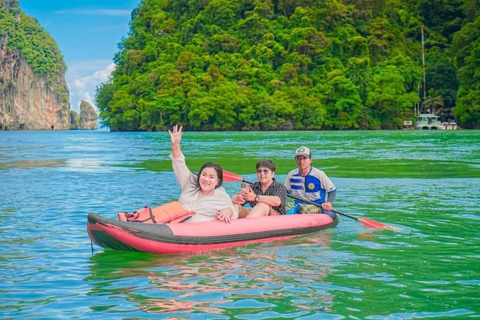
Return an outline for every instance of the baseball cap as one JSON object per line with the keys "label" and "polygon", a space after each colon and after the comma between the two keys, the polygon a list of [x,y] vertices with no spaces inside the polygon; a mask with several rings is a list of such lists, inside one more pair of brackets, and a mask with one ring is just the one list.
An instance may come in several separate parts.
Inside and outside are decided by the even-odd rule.
{"label": "baseball cap", "polygon": [[311,152],[309,148],[303,146],[299,148],[298,148],[295,153],[295,158],[299,156],[304,156],[308,158],[311,158]]}

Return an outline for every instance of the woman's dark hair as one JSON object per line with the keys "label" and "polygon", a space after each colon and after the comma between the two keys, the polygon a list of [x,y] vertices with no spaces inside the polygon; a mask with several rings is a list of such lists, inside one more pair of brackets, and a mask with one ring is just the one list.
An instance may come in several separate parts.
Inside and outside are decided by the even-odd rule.
{"label": "woman's dark hair", "polygon": [[216,171],[219,181],[215,188],[217,188],[221,186],[223,182],[223,171],[220,165],[216,163],[212,162],[207,162],[200,168],[199,173],[197,176],[196,185],[197,189],[200,189],[200,182],[199,184],[200,177],[202,173],[205,168],[212,168]]}
{"label": "woman's dark hair", "polygon": [[256,163],[256,169],[261,168],[259,167],[264,167],[269,169],[273,172],[277,171],[276,170],[276,165],[269,159],[264,159],[266,160],[262,160]]}

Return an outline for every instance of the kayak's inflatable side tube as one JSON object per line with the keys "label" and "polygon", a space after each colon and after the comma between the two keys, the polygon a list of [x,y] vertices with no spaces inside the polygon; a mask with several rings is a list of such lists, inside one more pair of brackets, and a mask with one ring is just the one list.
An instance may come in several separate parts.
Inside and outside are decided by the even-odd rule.
{"label": "kayak's inflatable side tube", "polygon": [[336,226],[338,222],[338,218],[334,220],[326,214],[286,215],[234,220],[229,224],[219,221],[173,224],[148,224],[132,222],[126,222],[107,219],[91,212],[88,216],[87,230],[90,237],[97,245],[118,250],[124,250],[148,252],[158,254],[178,253],[206,251],[254,243],[268,242],[276,240],[285,239],[322,230]]}

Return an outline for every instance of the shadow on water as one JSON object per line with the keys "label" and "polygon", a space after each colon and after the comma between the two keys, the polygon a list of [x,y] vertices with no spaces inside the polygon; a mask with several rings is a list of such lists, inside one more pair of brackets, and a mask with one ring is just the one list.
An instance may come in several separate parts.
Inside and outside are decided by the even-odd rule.
{"label": "shadow on water", "polygon": [[[390,159],[392,160],[378,159],[338,158],[329,158],[327,159],[314,159],[314,164],[319,166],[333,177],[366,178],[418,178],[422,179],[447,178],[480,178],[480,163],[476,161],[446,160],[430,160],[426,161],[421,159]],[[208,157],[203,155],[197,155],[189,158],[188,162],[191,168],[200,168],[205,162],[210,161],[221,163],[222,167],[226,170],[242,175],[254,173],[254,164],[262,158],[245,155],[223,157],[223,156]],[[134,164],[122,165],[126,167],[159,172],[171,170],[171,161],[166,159],[147,159]],[[275,159],[278,174],[286,174],[293,168],[294,164],[293,160],[289,159]],[[237,160],[241,157],[241,161]]]}

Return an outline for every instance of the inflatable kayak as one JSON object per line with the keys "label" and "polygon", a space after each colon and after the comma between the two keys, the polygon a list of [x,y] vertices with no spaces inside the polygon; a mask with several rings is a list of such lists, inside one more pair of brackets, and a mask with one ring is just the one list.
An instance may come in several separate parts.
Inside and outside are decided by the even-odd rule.
{"label": "inflatable kayak", "polygon": [[95,213],[88,214],[87,229],[90,239],[99,246],[118,250],[146,252],[156,254],[167,254],[206,251],[255,243],[269,242],[277,240],[286,239],[334,227],[338,224],[338,218],[333,219],[325,214],[304,214],[272,216],[250,219],[240,219],[234,220],[229,224],[218,221],[198,222],[171,224],[157,224],[119,221],[105,218]]}

